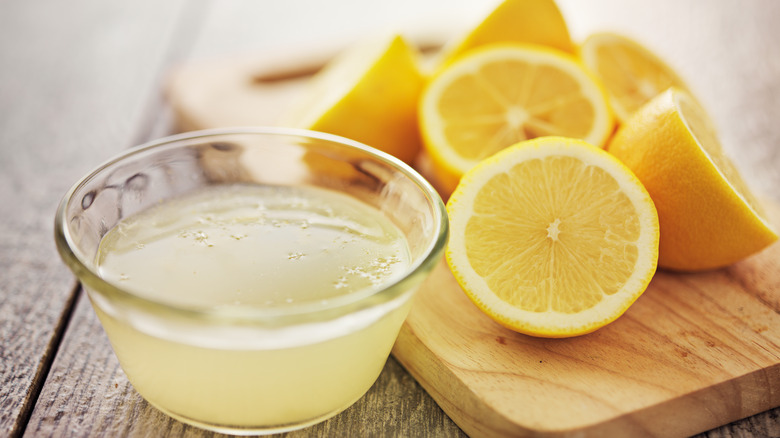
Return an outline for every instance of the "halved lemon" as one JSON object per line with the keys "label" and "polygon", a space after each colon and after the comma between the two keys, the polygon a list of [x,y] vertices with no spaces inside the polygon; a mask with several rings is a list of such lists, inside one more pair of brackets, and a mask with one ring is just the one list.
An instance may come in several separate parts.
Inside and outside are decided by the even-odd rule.
{"label": "halved lemon", "polygon": [[656,269],[659,231],[657,214],[650,196],[630,170],[605,151],[580,140],[557,137],[545,137],[519,143],[487,159],[465,174],[447,204],[451,228],[446,257],[455,278],[472,301],[485,313],[500,324],[515,331],[541,337],[566,337],[589,333],[617,319],[646,289]]}
{"label": "halved lemon", "polygon": [[283,119],[282,124],[340,135],[382,150],[410,164],[414,161],[421,149],[420,135],[417,124],[417,104],[425,81],[418,64],[419,53],[399,35],[389,35],[365,41],[350,48],[330,62],[324,69],[315,75],[301,97]]}
{"label": "halved lemon", "polygon": [[434,174],[443,192],[450,192],[454,188],[462,174],[487,157],[516,142],[541,136],[557,135],[581,139],[601,147],[612,132],[614,123],[605,92],[599,82],[573,56],[557,50],[534,45],[500,44],[475,49],[442,70],[433,77],[422,94],[419,113],[423,143],[431,158]]}
{"label": "halved lemon", "polygon": [[634,40],[618,34],[604,32],[591,35],[584,41],[580,48],[580,55],[586,65],[602,80],[609,95],[612,107],[619,122],[625,122],[633,113],[650,100],[672,86],[686,90],[686,85],[676,72],[654,53]]}
{"label": "halved lemon", "polygon": [[634,172],[649,192],[656,204],[661,225],[659,266],[676,270],[690,271],[716,268],[728,265],[759,251],[777,240],[778,236],[768,220],[760,202],[752,193],[739,171],[723,150],[712,122],[704,111],[689,94],[681,90],[671,88],[646,104],[618,130],[607,149]]}

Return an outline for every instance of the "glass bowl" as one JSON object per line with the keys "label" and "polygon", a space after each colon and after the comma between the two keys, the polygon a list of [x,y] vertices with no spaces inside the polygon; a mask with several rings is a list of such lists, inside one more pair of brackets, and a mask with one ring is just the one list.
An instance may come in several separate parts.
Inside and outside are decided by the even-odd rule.
{"label": "glass bowl", "polygon": [[[148,402],[176,419],[205,429],[234,434],[266,434],[298,429],[333,416],[353,404],[372,386],[384,366],[418,287],[440,259],[449,231],[444,203],[427,181],[400,160],[351,140],[317,132],[278,128],[236,128],[194,132],[173,136],[135,147],[97,167],[69,190],[59,205],[55,220],[55,237],[60,256],[81,282],[129,381]],[[214,305],[197,301],[172,300],[165,294],[179,288],[130,287],[119,278],[104,276],[98,263],[102,240],[121,221],[202,191],[239,186],[279,190],[310,188],[340,193],[369,207],[396,226],[407,247],[408,265],[381,284],[363,287],[351,293],[286,305]],[[286,273],[287,278],[309,280],[312,291],[324,285],[314,282],[311,269]],[[160,264],[178,262],[179,257],[161,257],[157,261],[151,254],[148,259]],[[260,280],[258,287],[264,291],[275,287]],[[227,285],[236,272],[225,273],[222,279]],[[340,256],[338,250],[330,255],[336,261]]]}

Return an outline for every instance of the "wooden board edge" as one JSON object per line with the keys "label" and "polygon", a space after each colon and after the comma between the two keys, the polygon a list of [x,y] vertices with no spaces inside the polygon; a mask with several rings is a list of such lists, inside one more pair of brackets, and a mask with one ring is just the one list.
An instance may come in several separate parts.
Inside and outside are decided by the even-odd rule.
{"label": "wooden board edge", "polygon": [[[396,359],[426,391],[450,418],[470,437],[494,437],[528,435],[533,431],[520,427],[485,404],[480,402],[463,406],[451,400],[478,400],[471,390],[449,369],[434,354],[414,333],[412,328],[404,323],[391,353]],[[440,379],[448,374],[448,380],[455,383],[438,389],[431,381],[435,378]],[[410,357],[417,357],[414,362],[405,359]],[[490,424],[489,428],[483,427],[485,423]]]}

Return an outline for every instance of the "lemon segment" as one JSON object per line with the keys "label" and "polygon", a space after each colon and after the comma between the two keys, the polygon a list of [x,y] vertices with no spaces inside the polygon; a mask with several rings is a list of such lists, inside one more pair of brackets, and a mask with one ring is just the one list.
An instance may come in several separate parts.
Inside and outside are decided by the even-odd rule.
{"label": "lemon segment", "polygon": [[451,227],[451,238],[445,255],[456,279],[471,300],[486,314],[509,329],[536,336],[565,337],[589,333],[617,319],[645,290],[656,269],[659,231],[656,211],[648,194],[633,174],[615,158],[598,148],[580,140],[557,137],[545,137],[518,143],[485,160],[465,174],[447,204]]}
{"label": "lemon segment", "polygon": [[543,45],[574,54],[574,46],[571,40],[567,25],[559,9],[553,0],[504,0],[499,4],[473,28],[466,32],[462,36],[443,48],[440,58],[440,65],[447,65],[465,53],[475,48],[492,43],[510,42],[527,43]]}
{"label": "lemon segment", "polygon": [[613,130],[614,122],[604,90],[597,80],[573,56],[556,50],[533,45],[511,44],[498,44],[475,49],[435,75],[422,93],[419,114],[424,146],[431,157],[435,173],[446,193],[451,191],[462,174],[484,159],[508,146],[523,140],[544,136],[556,135],[583,139],[591,144],[603,145]]}
{"label": "lemon segment", "polygon": [[302,97],[285,116],[282,123],[286,125],[339,135],[358,141],[386,152],[408,163],[412,163],[421,149],[420,135],[417,124],[417,104],[425,81],[418,64],[419,53],[398,34],[387,37],[369,40],[350,48],[332,61],[313,77]]}
{"label": "lemon segment", "polygon": [[653,98],[672,86],[682,89],[687,89],[686,85],[676,72],[654,53],[634,40],[618,34],[604,32],[591,35],[580,46],[580,56],[585,64],[601,79],[607,89],[612,107],[619,122],[623,123],[639,108]]}
{"label": "lemon segment", "polygon": [[656,204],[661,226],[659,254],[659,266],[678,271],[697,271],[727,266],[761,250],[778,239],[777,234],[768,221],[761,205],[722,148],[712,122],[693,97],[684,91],[673,88],[661,94],[644,106],[618,130],[608,146],[608,150],[634,172],[647,189]]}

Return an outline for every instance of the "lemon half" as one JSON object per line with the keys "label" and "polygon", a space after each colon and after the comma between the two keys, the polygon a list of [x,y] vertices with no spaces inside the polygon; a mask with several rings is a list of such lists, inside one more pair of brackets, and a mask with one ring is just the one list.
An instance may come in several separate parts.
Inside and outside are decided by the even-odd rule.
{"label": "lemon half", "polygon": [[452,190],[462,174],[484,159],[506,147],[523,140],[552,135],[579,138],[596,145],[602,146],[613,131],[614,121],[603,86],[573,56],[557,50],[534,45],[510,44],[498,44],[475,49],[435,75],[424,90],[420,102],[419,118],[424,145],[432,160],[434,173],[446,193]]}
{"label": "lemon half", "polygon": [[566,337],[589,333],[617,319],[646,289],[656,269],[658,252],[659,224],[652,200],[634,174],[616,159],[601,149],[578,140],[556,137],[545,137],[519,143],[487,159],[466,173],[447,203],[451,232],[446,258],[456,279],[470,299],[485,313],[500,324],[515,331],[541,337]]}

